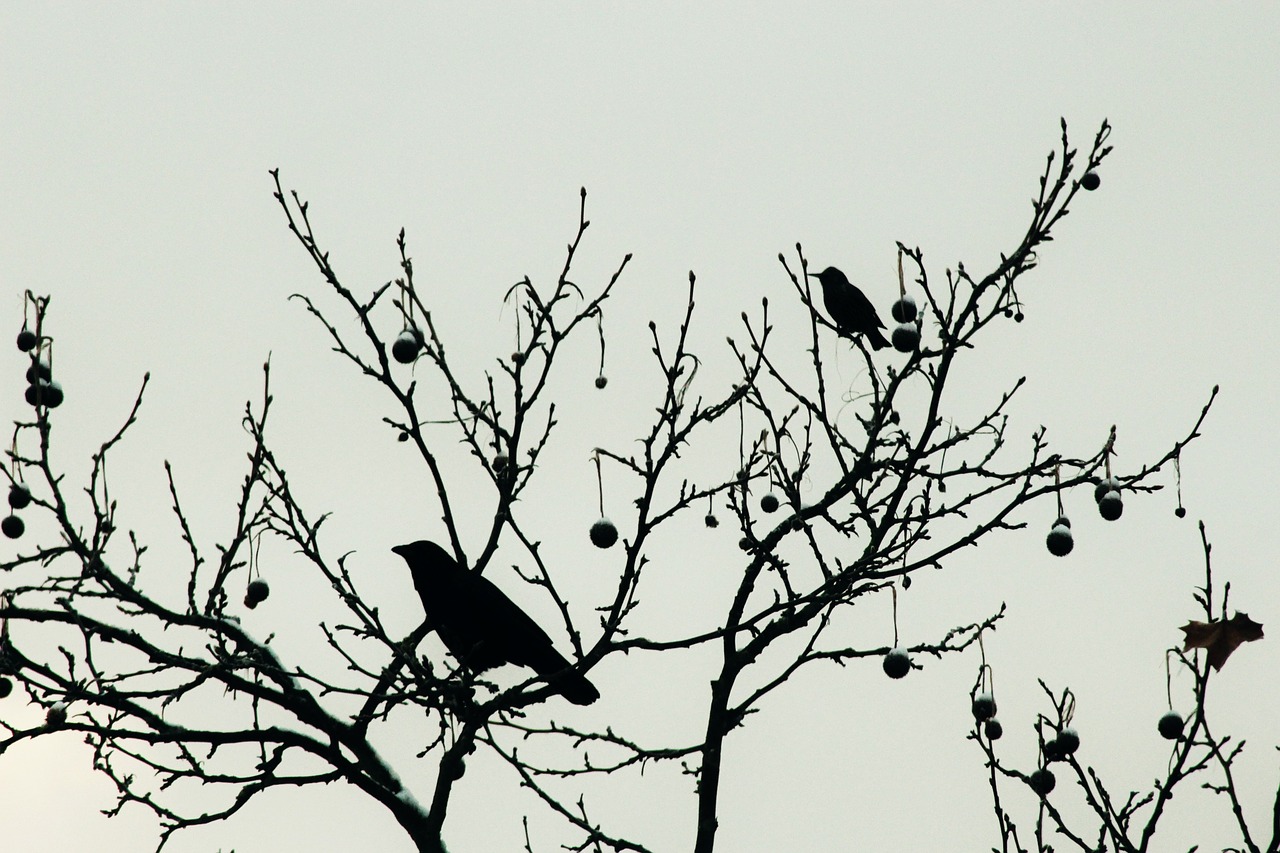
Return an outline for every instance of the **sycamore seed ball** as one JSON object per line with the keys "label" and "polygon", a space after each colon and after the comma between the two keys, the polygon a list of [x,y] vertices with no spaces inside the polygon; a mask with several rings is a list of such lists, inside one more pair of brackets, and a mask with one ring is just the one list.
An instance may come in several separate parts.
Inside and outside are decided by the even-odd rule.
{"label": "sycamore seed ball", "polygon": [[891,309],[891,314],[894,320],[900,323],[909,323],[915,320],[917,313],[917,306],[913,297],[908,294],[905,294],[894,303]]}
{"label": "sycamore seed ball", "polygon": [[1118,491],[1109,491],[1098,503],[1099,514],[1106,520],[1111,521],[1117,520],[1121,515],[1123,511],[1123,504],[1121,496]]}
{"label": "sycamore seed ball", "polygon": [[1001,723],[995,717],[984,721],[984,732],[988,739],[992,741],[1000,739],[1003,734],[1003,728]]}
{"label": "sycamore seed ball", "polygon": [[593,544],[602,549],[611,548],[618,540],[618,531],[612,522],[606,518],[599,518],[590,528],[590,538]]}
{"label": "sycamore seed ball", "polygon": [[50,729],[55,729],[61,726],[66,722],[67,716],[67,703],[59,701],[55,703],[47,710],[46,717],[46,726]]}
{"label": "sycamore seed ball", "polygon": [[56,408],[64,401],[64,395],[61,385],[55,380],[50,380],[44,388],[44,404],[50,408]]}
{"label": "sycamore seed ball", "polygon": [[1180,738],[1183,730],[1184,722],[1182,716],[1178,713],[1171,710],[1164,714],[1160,719],[1158,723],[1158,731],[1165,738],[1171,740],[1176,740]]}
{"label": "sycamore seed ball", "polygon": [[719,522],[714,514],[708,513],[705,517],[704,522],[707,528],[714,528],[718,527]]}
{"label": "sycamore seed ball", "polygon": [[972,711],[973,715],[977,721],[985,721],[994,717],[996,712],[996,704],[992,694],[983,692],[975,697],[972,704]]}
{"label": "sycamore seed ball", "polygon": [[8,502],[11,507],[16,510],[25,508],[31,502],[31,494],[28,486],[23,483],[16,483],[11,486],[8,496]]}
{"label": "sycamore seed ball", "polygon": [[1095,490],[1094,494],[1095,502],[1100,502],[1107,493],[1114,491],[1119,491],[1121,485],[1118,478],[1112,477],[1100,480],[1095,486]]}
{"label": "sycamore seed ball", "polygon": [[1033,790],[1042,797],[1047,796],[1054,788],[1056,784],[1056,780],[1053,773],[1046,768],[1040,768],[1029,775],[1029,783]]}
{"label": "sycamore seed ball", "polygon": [[893,345],[900,352],[909,353],[914,351],[918,348],[920,341],[919,331],[914,323],[901,323],[894,329],[891,337]]}
{"label": "sycamore seed ball", "polygon": [[1064,756],[1072,755],[1076,752],[1080,744],[1079,736],[1075,728],[1067,727],[1060,731],[1056,740],[1059,749]]}
{"label": "sycamore seed ball", "polygon": [[16,515],[11,514],[0,521],[0,528],[6,537],[11,539],[15,539],[21,536],[25,530],[25,526],[21,518]]}
{"label": "sycamore seed ball", "polygon": [[0,676],[0,699],[5,698],[11,694],[13,689],[13,684],[11,680]]}
{"label": "sycamore seed ball", "polygon": [[604,389],[607,385],[608,381],[607,377],[603,375],[598,375],[595,380],[595,387],[598,389]]}
{"label": "sycamore seed ball", "polygon": [[1080,184],[1086,191],[1093,191],[1099,188],[1100,184],[1100,177],[1096,172],[1090,171],[1085,174],[1081,179]]}
{"label": "sycamore seed ball", "polygon": [[1069,525],[1062,522],[1066,519],[1061,519],[1052,527],[1046,539],[1047,548],[1053,556],[1063,557],[1070,553],[1074,546],[1073,538]]}
{"label": "sycamore seed ball", "polygon": [[909,672],[911,665],[909,654],[905,649],[899,647],[893,649],[885,655],[882,665],[885,673],[891,678],[898,679],[903,677]]}
{"label": "sycamore seed ball", "polygon": [[27,352],[33,349],[37,343],[36,335],[28,329],[24,328],[17,336],[17,346],[20,351]]}
{"label": "sycamore seed ball", "polygon": [[1182,506],[1178,506],[1174,512],[1176,517],[1180,518],[1184,518],[1186,515],[1186,509]]}
{"label": "sycamore seed ball", "polygon": [[402,364],[412,363],[417,357],[421,346],[419,338],[411,329],[404,329],[396,338],[392,345],[392,354],[396,361]]}
{"label": "sycamore seed ball", "polygon": [[761,509],[766,513],[773,513],[779,508],[780,502],[776,495],[771,492],[762,496],[760,500]]}
{"label": "sycamore seed ball", "polygon": [[25,374],[26,379],[29,384],[34,384],[39,380],[43,380],[48,381],[51,377],[51,370],[47,362],[42,359],[37,361],[33,357],[31,365],[27,370]]}

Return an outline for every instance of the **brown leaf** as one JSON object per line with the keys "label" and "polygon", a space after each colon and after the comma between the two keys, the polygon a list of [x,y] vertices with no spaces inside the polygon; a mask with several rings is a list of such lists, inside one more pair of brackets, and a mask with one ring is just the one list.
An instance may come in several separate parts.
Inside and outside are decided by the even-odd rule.
{"label": "brown leaf", "polygon": [[1231,619],[1206,622],[1191,621],[1180,629],[1184,632],[1184,651],[1196,648],[1206,648],[1209,664],[1216,670],[1220,670],[1232,652],[1244,642],[1263,638],[1263,626],[1249,618],[1245,613],[1237,612]]}

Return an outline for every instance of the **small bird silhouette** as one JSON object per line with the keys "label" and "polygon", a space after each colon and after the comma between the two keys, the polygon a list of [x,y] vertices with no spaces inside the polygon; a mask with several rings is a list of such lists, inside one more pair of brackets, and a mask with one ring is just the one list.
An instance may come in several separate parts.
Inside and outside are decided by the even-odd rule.
{"label": "small bird silhouette", "polygon": [[508,663],[529,667],[542,676],[562,695],[574,704],[587,705],[599,698],[599,691],[581,674],[571,670],[571,664],[555,650],[549,637],[527,614],[488,579],[462,567],[436,543],[423,540],[391,548],[409,565],[414,583],[432,627],[452,654],[468,669],[477,673]]}
{"label": "small bird silhouette", "polygon": [[890,345],[879,330],[885,328],[870,300],[855,286],[851,284],[843,272],[834,267],[828,267],[820,273],[807,273],[808,277],[817,277],[822,285],[824,306],[841,335],[852,337],[857,334],[863,334],[874,349],[878,350]]}

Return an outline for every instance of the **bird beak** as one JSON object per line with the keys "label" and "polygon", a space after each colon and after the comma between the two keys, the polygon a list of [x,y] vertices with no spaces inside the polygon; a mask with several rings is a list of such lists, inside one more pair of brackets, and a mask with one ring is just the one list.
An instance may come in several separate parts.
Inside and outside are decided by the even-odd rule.
{"label": "bird beak", "polygon": [[806,273],[805,273],[807,277],[819,277],[818,274],[806,271]]}

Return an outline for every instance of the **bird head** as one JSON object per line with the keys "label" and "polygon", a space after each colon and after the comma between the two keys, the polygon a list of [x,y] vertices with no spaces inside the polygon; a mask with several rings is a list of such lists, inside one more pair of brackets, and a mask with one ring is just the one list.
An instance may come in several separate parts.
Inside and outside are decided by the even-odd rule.
{"label": "bird head", "polygon": [[427,540],[420,540],[414,542],[395,546],[391,548],[392,552],[398,554],[412,566],[419,565],[435,565],[453,563],[452,559],[445,550],[435,543]]}
{"label": "bird head", "polygon": [[834,267],[828,267],[819,273],[807,272],[808,277],[818,278],[820,282],[825,288],[837,285],[848,285],[848,279],[842,271]]}

